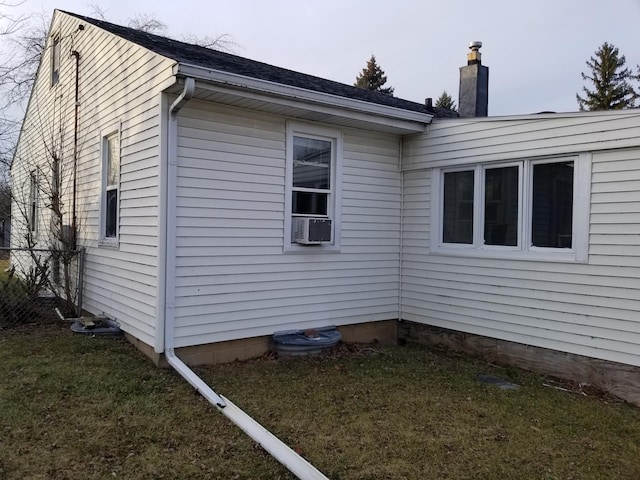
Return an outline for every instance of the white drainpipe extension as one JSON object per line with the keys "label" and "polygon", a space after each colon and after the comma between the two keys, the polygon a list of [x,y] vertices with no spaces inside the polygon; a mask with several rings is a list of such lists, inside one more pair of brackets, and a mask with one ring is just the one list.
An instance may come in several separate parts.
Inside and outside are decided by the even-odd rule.
{"label": "white drainpipe extension", "polygon": [[165,306],[164,319],[165,357],[171,366],[214,406],[290,471],[300,479],[307,480],[328,480],[328,478],[274,435],[226,398],[218,394],[175,355],[175,284],[176,262],[175,257],[176,247],[177,175],[177,113],[191,98],[195,90],[195,79],[189,76],[185,80],[184,90],[171,106],[168,113],[168,143],[167,147],[168,163],[167,174],[166,245]]}

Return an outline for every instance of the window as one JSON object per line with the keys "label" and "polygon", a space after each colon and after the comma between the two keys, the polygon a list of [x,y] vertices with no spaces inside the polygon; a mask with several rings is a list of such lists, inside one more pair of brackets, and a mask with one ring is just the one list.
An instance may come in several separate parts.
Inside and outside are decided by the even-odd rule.
{"label": "window", "polygon": [[443,241],[446,243],[452,243],[469,244],[473,243],[473,229],[474,225],[473,221],[474,175],[474,171],[463,171],[459,172],[449,172],[444,174],[444,192]]}
{"label": "window", "polygon": [[514,166],[489,168],[484,171],[484,245],[518,246],[519,214],[519,166]]}
{"label": "window", "polygon": [[436,253],[501,257],[540,258],[546,256],[550,259],[585,261],[588,232],[588,199],[590,160],[586,153],[579,158],[531,160],[504,163],[482,164],[452,169],[433,169],[432,197],[434,234],[431,239],[432,251]]}
{"label": "window", "polygon": [[305,249],[296,240],[298,218],[323,219],[329,221],[331,226],[331,241],[314,246],[332,250],[339,246],[340,178],[342,141],[338,131],[302,124],[288,124],[286,157],[287,163],[286,221],[285,230],[285,249]]}
{"label": "window", "polygon": [[297,216],[310,215],[316,217],[328,218],[329,201],[331,196],[332,156],[332,142],[328,140],[293,135],[293,169],[292,192],[292,215]]}
{"label": "window", "polygon": [[29,209],[27,213],[29,230],[31,233],[35,233],[37,230],[37,217],[38,213],[37,209],[38,195],[38,189],[37,172],[34,171],[30,172],[29,185]]}
{"label": "window", "polygon": [[61,45],[60,38],[59,36],[54,36],[53,41],[51,53],[51,85],[54,86],[59,82],[60,74]]}
{"label": "window", "polygon": [[119,222],[118,216],[119,210],[119,186],[120,164],[120,151],[119,132],[114,132],[103,137],[102,146],[103,176],[102,186],[101,213],[101,236],[104,244],[112,244],[117,243]]}
{"label": "window", "polygon": [[532,185],[532,245],[536,247],[563,248],[571,248],[572,244],[573,204],[572,196],[574,180],[574,162],[563,162],[555,163],[538,164],[533,166]]}

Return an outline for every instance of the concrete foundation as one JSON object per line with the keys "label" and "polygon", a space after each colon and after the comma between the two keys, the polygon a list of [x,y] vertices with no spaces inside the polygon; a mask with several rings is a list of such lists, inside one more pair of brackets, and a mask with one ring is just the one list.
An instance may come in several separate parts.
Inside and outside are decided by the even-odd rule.
{"label": "concrete foundation", "polygon": [[[190,366],[215,364],[246,360],[259,357],[274,349],[270,335],[236,340],[178,348],[176,350],[176,355],[186,364]],[[398,323],[395,319],[391,320],[343,326],[338,327],[344,343],[376,343],[382,345],[394,345],[397,341],[397,327]],[[127,334],[126,338],[135,346],[153,361],[156,366],[167,368],[168,364],[162,355],[154,351],[152,347]]]}

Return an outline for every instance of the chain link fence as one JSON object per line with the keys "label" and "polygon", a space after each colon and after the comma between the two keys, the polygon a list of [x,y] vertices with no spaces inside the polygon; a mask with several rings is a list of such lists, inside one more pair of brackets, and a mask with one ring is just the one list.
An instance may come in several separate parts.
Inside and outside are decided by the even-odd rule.
{"label": "chain link fence", "polygon": [[57,311],[64,317],[79,317],[82,310],[82,277],[84,258],[84,250],[67,251],[40,249],[0,248],[0,329],[21,325],[53,322],[60,320]]}

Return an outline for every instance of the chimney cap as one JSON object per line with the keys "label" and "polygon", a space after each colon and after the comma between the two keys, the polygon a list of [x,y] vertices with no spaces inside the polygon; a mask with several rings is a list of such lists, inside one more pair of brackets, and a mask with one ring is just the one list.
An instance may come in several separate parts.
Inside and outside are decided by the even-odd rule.
{"label": "chimney cap", "polygon": [[482,42],[478,41],[472,41],[469,45],[470,51],[467,55],[467,65],[481,64],[481,53],[479,49],[482,45]]}

